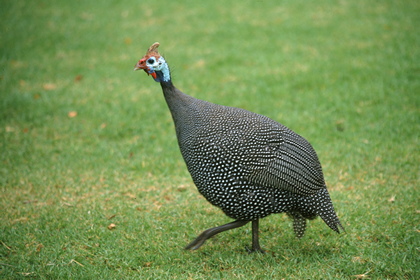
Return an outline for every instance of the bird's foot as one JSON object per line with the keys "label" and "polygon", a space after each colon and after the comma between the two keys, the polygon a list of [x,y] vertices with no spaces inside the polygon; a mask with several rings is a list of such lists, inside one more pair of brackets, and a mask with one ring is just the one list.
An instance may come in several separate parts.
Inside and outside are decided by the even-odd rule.
{"label": "bird's foot", "polygon": [[249,254],[254,253],[259,253],[264,254],[267,252],[265,251],[260,247],[255,248],[253,247],[249,248],[251,247],[246,246],[245,249]]}

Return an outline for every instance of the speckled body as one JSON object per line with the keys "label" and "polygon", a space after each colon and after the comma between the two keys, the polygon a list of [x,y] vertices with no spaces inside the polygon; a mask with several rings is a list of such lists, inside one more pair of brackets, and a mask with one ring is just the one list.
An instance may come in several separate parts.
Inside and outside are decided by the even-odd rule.
{"label": "speckled body", "polygon": [[335,212],[325,184],[321,166],[313,148],[305,139],[284,126],[264,116],[241,109],[214,104],[191,97],[176,89],[170,80],[161,84],[163,91],[174,121],[180,149],[193,180],[199,191],[209,202],[223,210],[226,215],[237,220],[255,220],[271,214],[285,212],[294,219],[294,231],[299,238],[304,235],[307,220],[320,216],[330,228],[338,232],[341,225]]}

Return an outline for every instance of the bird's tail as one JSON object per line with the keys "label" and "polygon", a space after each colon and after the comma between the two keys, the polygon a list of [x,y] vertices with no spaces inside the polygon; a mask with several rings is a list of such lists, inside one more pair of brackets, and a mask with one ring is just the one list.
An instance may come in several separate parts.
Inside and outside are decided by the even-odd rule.
{"label": "bird's tail", "polygon": [[345,230],[340,221],[335,211],[329,194],[326,188],[320,191],[317,195],[316,199],[315,200],[316,211],[317,213],[322,219],[330,228],[338,233],[341,231],[345,232]]}
{"label": "bird's tail", "polygon": [[326,187],[314,195],[312,196],[300,197],[299,201],[297,205],[297,209],[286,212],[293,220],[293,228],[296,236],[300,238],[304,235],[306,228],[306,219],[313,219],[320,215],[322,219],[330,228],[338,233],[345,230],[336,214],[330,197]]}

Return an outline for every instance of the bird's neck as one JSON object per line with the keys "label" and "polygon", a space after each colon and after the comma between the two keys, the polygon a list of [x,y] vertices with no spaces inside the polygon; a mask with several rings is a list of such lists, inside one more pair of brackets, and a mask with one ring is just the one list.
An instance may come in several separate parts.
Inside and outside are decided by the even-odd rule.
{"label": "bird's neck", "polygon": [[194,98],[182,92],[174,86],[171,80],[166,81],[162,81],[160,82],[165,99],[171,113],[174,123],[178,140],[180,145],[183,141],[185,132],[182,128],[187,126],[190,127],[192,123],[195,123],[199,118],[197,115],[197,111],[196,107],[197,99]]}
{"label": "bird's neck", "polygon": [[167,63],[166,62],[162,65],[162,69],[158,71],[156,71],[157,78],[155,80],[160,82],[165,98],[167,102],[172,113],[176,110],[173,110],[173,106],[180,105],[180,102],[181,103],[185,102],[184,98],[185,100],[186,95],[179,90],[173,85],[172,81],[169,67]]}
{"label": "bird's neck", "polygon": [[[171,78],[170,69],[167,63],[163,62],[161,70],[155,72],[157,76],[155,80],[160,82],[165,99],[170,110],[176,127],[182,123],[191,119],[195,117],[195,113],[194,113],[197,99],[194,98],[182,92],[173,85]],[[177,133],[179,132],[177,128]]]}
{"label": "bird's neck", "polygon": [[180,107],[187,107],[192,106],[192,105],[194,98],[190,96],[185,94],[178,89],[174,86],[171,79],[167,80],[169,81],[162,81],[160,82],[165,99],[167,103],[172,114],[175,114],[181,112],[179,111]]}
{"label": "bird's neck", "polygon": [[167,63],[165,62],[164,62],[161,67],[160,70],[156,71],[156,77],[155,81],[162,83],[170,82],[171,80],[171,76],[169,67]]}
{"label": "bird's neck", "polygon": [[177,91],[178,91],[173,84],[171,78],[169,67],[166,66],[162,71],[156,71],[157,77],[156,81],[157,80],[159,80],[165,97],[166,101],[169,102],[168,99],[174,98],[178,95]]}

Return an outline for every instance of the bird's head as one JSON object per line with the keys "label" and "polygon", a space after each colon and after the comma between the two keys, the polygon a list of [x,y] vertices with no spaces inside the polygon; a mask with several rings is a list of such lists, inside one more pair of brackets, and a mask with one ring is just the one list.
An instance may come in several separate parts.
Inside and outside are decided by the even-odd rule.
{"label": "bird's head", "polygon": [[155,42],[147,51],[146,55],[137,62],[134,69],[135,70],[143,69],[147,74],[152,76],[156,82],[168,81],[170,78],[169,73],[169,69],[165,60],[159,53],[156,49],[159,47],[159,43]]}

